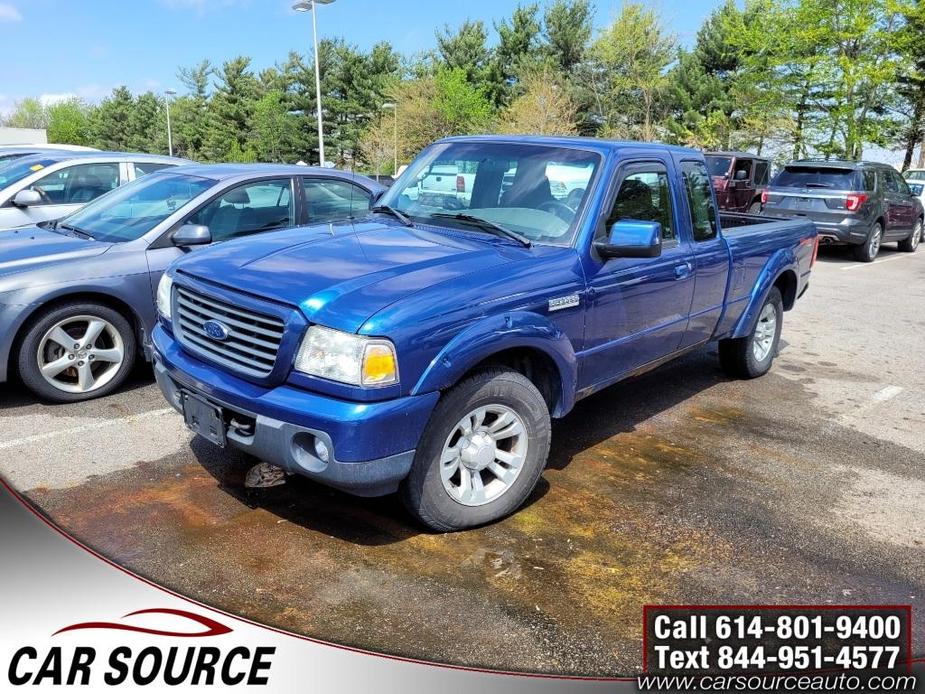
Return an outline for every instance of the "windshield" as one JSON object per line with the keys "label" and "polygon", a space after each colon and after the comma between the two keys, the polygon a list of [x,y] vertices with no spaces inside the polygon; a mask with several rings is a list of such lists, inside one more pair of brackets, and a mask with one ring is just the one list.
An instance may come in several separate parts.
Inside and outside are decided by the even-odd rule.
{"label": "windshield", "polygon": [[705,159],[710,176],[724,176],[728,174],[730,170],[732,162],[732,157],[706,156]]}
{"label": "windshield", "polygon": [[908,170],[904,175],[907,180],[921,181],[925,181],[925,170]]}
{"label": "windshield", "polygon": [[590,151],[563,147],[495,142],[461,142],[440,144],[424,151],[384,196],[379,204],[395,208],[414,221],[452,226],[471,233],[485,233],[471,223],[458,223],[445,215],[470,215],[515,232],[532,242],[554,245],[570,245],[575,232],[575,227],[586,202],[591,182],[600,164],[600,156]]}
{"label": "windshield", "polygon": [[788,166],[778,174],[772,183],[773,187],[807,188],[824,188],[840,190],[862,190],[857,172],[851,169],[842,169],[830,167],[792,167]]}
{"label": "windshield", "polygon": [[138,239],[190,201],[216,184],[214,180],[174,173],[166,174],[154,173],[144,177],[104,195],[77,212],[61,220],[59,227],[71,227],[91,235],[94,239],[114,243],[131,241]]}
{"label": "windshield", "polygon": [[37,159],[29,157],[0,162],[0,189],[7,187],[27,177],[51,164],[55,163],[55,160],[49,159]]}

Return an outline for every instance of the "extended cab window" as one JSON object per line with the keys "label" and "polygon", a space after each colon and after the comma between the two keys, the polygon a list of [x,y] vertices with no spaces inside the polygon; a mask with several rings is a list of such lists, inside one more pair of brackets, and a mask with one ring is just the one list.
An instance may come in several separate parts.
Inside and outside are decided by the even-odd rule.
{"label": "extended cab window", "polygon": [[608,225],[624,219],[660,222],[662,229],[662,237],[664,241],[671,241],[676,239],[673,221],[673,214],[666,167],[658,163],[634,164],[626,170],[608,220]]}
{"label": "extended cab window", "polygon": [[256,182],[230,189],[188,218],[187,223],[209,226],[213,241],[222,241],[255,233],[294,226],[294,209],[290,178]]}
{"label": "extended cab window", "polygon": [[331,179],[303,178],[303,183],[308,211],[309,222],[313,223],[333,221],[362,217],[368,213],[372,196],[365,190],[348,182]]}
{"label": "extended cab window", "polygon": [[71,166],[49,174],[28,187],[40,193],[44,204],[85,204],[118,187],[120,178],[120,167],[118,163],[97,163]]}
{"label": "extended cab window", "polygon": [[681,166],[687,192],[694,240],[703,241],[715,238],[718,233],[718,227],[709,176],[705,166],[701,162],[685,161]]}

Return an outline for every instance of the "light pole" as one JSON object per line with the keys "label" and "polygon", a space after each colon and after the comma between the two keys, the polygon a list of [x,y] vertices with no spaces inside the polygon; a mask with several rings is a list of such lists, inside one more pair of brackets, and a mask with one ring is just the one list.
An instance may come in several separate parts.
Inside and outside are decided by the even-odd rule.
{"label": "light pole", "polygon": [[393,149],[394,155],[393,176],[397,174],[398,168],[398,120],[397,103],[388,102],[381,105],[383,109],[392,109],[394,118],[393,122],[394,126],[394,134]]}
{"label": "light pole", "polygon": [[319,143],[319,162],[321,166],[325,165],[322,110],[321,95],[320,72],[318,50],[316,10],[316,4],[331,4],[335,0],[301,0],[292,5],[292,9],[298,12],[304,12],[311,11],[312,15],[315,74],[316,90],[317,120]]}
{"label": "light pole", "polygon": [[165,92],[165,98],[167,122],[167,126],[168,146],[169,156],[173,156],[172,135],[170,115],[170,97],[176,95],[176,91],[172,89],[167,89]]}

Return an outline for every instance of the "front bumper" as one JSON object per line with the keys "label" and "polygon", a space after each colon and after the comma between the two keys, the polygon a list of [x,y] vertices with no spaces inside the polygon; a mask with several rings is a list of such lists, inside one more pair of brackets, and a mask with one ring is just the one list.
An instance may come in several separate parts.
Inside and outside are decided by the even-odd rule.
{"label": "front bumper", "polygon": [[[394,492],[410,470],[418,441],[439,397],[439,392],[379,402],[361,403],[340,400],[284,385],[269,389],[258,386],[205,363],[184,352],[169,333],[159,324],[152,333],[154,368],[157,383],[170,404],[181,411],[181,390],[193,393],[221,408],[227,416],[226,437],[229,444],[288,471],[361,496],[378,496]],[[322,440],[331,454],[327,463],[315,454],[316,439]],[[248,425],[243,429],[228,425],[231,418]]]}

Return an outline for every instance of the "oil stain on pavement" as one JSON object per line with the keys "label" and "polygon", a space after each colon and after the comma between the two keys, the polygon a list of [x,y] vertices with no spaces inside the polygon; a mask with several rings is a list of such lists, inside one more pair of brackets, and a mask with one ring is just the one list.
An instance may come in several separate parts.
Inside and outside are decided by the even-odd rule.
{"label": "oil stain on pavement", "polygon": [[[32,489],[27,496],[58,524],[111,559],[163,585],[215,607],[300,634],[382,652],[449,663],[514,670],[608,676],[632,674],[640,669],[642,605],[660,603],[912,603],[916,615],[925,608],[925,556],[921,524],[925,461],[922,453],[871,437],[835,422],[796,375],[772,375],[744,384],[721,377],[713,355],[704,351],[587,399],[555,426],[549,467],[527,506],[511,517],[489,527],[448,535],[428,534],[412,523],[395,498],[356,499],[296,477],[272,490],[245,490],[244,475],[254,460],[195,439],[190,449],[62,489]],[[925,651],[925,630],[917,626],[915,653]]]}

